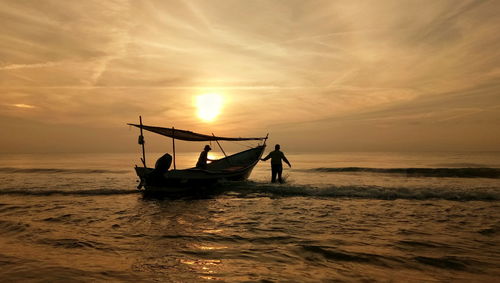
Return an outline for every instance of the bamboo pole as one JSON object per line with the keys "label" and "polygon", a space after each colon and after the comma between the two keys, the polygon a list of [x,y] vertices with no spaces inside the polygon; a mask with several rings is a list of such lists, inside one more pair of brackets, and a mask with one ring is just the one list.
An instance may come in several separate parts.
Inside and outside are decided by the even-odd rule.
{"label": "bamboo pole", "polygon": [[142,148],[142,159],[141,159],[143,164],[145,168],[147,167],[146,165],[145,148],[144,142],[145,143],[143,134],[143,130],[142,126],[143,126],[142,122],[142,118],[143,117],[139,116],[140,122],[140,135],[139,140],[141,144]]}
{"label": "bamboo pole", "polygon": [[172,128],[172,138],[173,152],[173,156],[174,170],[176,170],[176,159],[175,142],[175,130],[173,126]]}
{"label": "bamboo pole", "polygon": [[[216,142],[226,158],[226,162],[227,161],[230,166],[231,164],[231,163],[227,157],[228,157],[224,150],[216,138],[215,140]],[[216,136],[212,133],[212,134],[214,137]]]}
{"label": "bamboo pole", "polygon": [[[218,140],[215,139],[216,142],[226,158],[227,158],[227,156],[225,152],[218,141]],[[213,133],[212,134],[215,138],[215,135]]]}

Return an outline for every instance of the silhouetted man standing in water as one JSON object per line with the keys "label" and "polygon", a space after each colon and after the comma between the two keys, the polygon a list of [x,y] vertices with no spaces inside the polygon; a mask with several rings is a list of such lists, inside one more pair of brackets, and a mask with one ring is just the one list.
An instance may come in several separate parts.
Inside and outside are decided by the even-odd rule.
{"label": "silhouetted man standing in water", "polygon": [[280,146],[281,145],[277,144],[275,146],[275,150],[269,153],[265,158],[264,158],[260,160],[265,161],[271,158],[272,179],[272,183],[276,183],[276,175],[278,175],[278,181],[283,184],[282,175],[283,168],[282,164],[282,160],[286,163],[287,163],[290,168],[292,166],[285,156],[283,152],[280,151]]}

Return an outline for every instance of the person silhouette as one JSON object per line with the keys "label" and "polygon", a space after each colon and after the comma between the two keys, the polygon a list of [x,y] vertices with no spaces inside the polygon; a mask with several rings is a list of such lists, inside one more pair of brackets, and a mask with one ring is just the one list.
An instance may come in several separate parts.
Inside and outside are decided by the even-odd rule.
{"label": "person silhouette", "polygon": [[274,183],[276,182],[276,176],[278,176],[278,181],[283,184],[282,175],[283,168],[282,164],[282,160],[286,163],[287,163],[290,168],[292,166],[285,156],[283,152],[280,151],[280,146],[281,145],[277,144],[275,146],[275,150],[269,153],[266,157],[260,160],[265,161],[271,158],[271,165],[272,177],[271,182]]}
{"label": "person silhouette", "polygon": [[[163,174],[165,174],[169,169],[171,165],[172,161],[172,157],[170,154],[166,153],[156,161],[155,166],[155,168],[146,176],[147,180],[146,182],[149,184],[154,185],[161,184],[165,179]],[[140,187],[142,184],[141,182]]]}
{"label": "person silhouette", "polygon": [[212,148],[208,145],[207,144],[204,148],[204,149],[200,154],[199,158],[196,165],[196,168],[202,169],[206,169],[207,167],[207,161],[215,161],[208,158],[208,153],[211,149]]}

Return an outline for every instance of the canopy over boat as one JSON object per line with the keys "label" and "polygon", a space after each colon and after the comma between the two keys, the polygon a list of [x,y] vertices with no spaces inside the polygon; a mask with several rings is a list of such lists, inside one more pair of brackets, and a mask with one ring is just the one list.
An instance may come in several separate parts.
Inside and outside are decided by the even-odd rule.
{"label": "canopy over boat", "polygon": [[267,137],[245,138],[240,137],[236,138],[215,136],[213,135],[207,135],[179,129],[159,127],[155,126],[150,126],[137,124],[133,124],[129,123],[128,125],[134,126],[152,132],[175,139],[189,141],[236,141],[259,140],[265,140]]}

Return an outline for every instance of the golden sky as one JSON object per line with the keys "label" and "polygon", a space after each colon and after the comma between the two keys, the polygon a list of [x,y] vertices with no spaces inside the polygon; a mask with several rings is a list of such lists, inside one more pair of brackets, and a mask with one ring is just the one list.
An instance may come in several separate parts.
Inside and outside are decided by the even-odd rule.
{"label": "golden sky", "polygon": [[[289,151],[421,150],[500,150],[500,1],[436,1],[432,0],[356,1],[236,1],[142,1],[124,0],[46,1],[0,0],[0,120],[0,152],[105,151],[126,151],[134,149],[137,131],[125,125],[142,115],[146,123],[228,136],[258,136],[270,133],[272,143],[279,142]],[[211,122],[202,121],[197,115],[196,96],[207,93],[219,94],[223,101],[220,114]]]}

